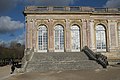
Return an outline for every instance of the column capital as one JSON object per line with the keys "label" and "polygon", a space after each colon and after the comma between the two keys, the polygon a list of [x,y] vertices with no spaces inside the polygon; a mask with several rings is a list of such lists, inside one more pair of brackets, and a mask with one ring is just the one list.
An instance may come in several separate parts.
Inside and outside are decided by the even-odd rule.
{"label": "column capital", "polygon": [[70,19],[65,19],[65,22],[70,22]]}
{"label": "column capital", "polygon": [[94,22],[94,19],[91,19],[88,21],[93,22]]}
{"label": "column capital", "polygon": [[82,22],[87,22],[87,20],[86,19],[82,19]]}
{"label": "column capital", "polygon": [[48,22],[53,22],[53,19],[47,19]]}
{"label": "column capital", "polygon": [[26,21],[29,22],[33,22],[35,20],[31,19],[27,19]]}
{"label": "column capital", "polygon": [[117,20],[108,20],[108,22],[117,22]]}

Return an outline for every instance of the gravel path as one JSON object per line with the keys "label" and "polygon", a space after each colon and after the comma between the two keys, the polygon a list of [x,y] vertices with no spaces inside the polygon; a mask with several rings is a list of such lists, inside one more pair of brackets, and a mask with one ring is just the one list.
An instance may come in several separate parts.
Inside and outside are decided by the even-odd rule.
{"label": "gravel path", "polygon": [[120,66],[115,66],[113,67],[109,67],[108,69],[104,69],[100,70],[101,69],[92,70],[88,69],[90,70],[82,70],[66,71],[52,71],[40,73],[41,72],[28,72],[23,74],[19,74],[13,75],[3,80],[120,80]]}

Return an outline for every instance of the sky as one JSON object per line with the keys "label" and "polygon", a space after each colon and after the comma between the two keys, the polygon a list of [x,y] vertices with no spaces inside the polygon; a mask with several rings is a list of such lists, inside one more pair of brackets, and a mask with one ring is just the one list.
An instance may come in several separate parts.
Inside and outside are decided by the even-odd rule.
{"label": "sky", "polygon": [[25,6],[82,6],[99,7],[103,7],[101,8],[105,7],[116,8],[120,8],[120,0],[0,0],[0,44],[4,43],[8,44],[12,41],[15,41],[19,43],[24,44],[25,40],[25,18],[23,14],[23,13]]}

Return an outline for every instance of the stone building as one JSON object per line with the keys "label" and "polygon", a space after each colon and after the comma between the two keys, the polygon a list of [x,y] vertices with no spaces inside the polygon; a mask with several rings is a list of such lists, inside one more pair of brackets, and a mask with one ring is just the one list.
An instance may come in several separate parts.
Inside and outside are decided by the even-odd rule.
{"label": "stone building", "polygon": [[[96,52],[101,52],[108,56],[110,55],[113,56],[118,55],[118,54],[120,47],[120,9],[118,8],[102,8],[82,7],[48,7],[32,6],[28,6],[27,8],[26,6],[24,13],[26,20],[26,50],[27,48],[32,49],[34,49],[35,52],[80,52],[81,50],[84,46],[88,46],[91,49]],[[114,53],[118,52],[117,53],[117,54]]]}
{"label": "stone building", "polygon": [[52,7],[28,6],[27,8],[26,6],[24,13],[26,21],[26,41],[25,46],[26,44],[25,54],[23,60],[23,69],[27,71],[38,71],[59,70],[73,70],[93,68],[97,68],[97,69],[101,67],[99,64],[94,61],[89,60],[85,53],[81,52],[81,51],[84,46],[88,46],[89,48],[95,52],[100,52],[108,57],[109,60],[117,61],[117,63],[120,59],[120,8],[102,8],[82,7],[70,7],[72,6],[64,7]]}

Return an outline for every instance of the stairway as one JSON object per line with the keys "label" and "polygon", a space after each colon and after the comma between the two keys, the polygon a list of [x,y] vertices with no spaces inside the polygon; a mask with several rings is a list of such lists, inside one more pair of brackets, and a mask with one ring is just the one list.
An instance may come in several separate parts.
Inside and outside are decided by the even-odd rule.
{"label": "stairway", "polygon": [[34,71],[38,72],[36,71],[41,72],[55,70],[73,70],[88,69],[95,69],[102,68],[102,66],[95,62],[96,61],[91,60],[90,61],[84,52],[52,52],[44,53],[34,52],[33,57],[32,55],[30,62],[29,60],[26,67],[26,71]]}

